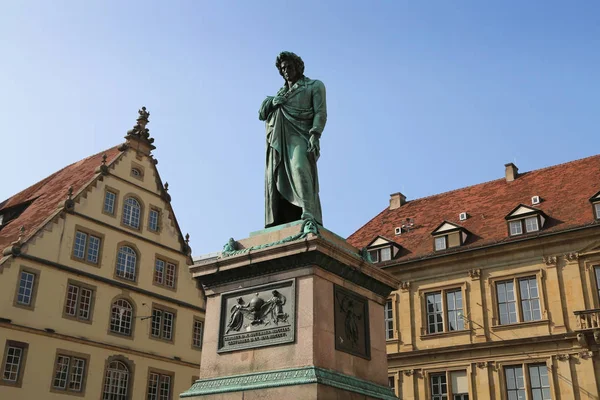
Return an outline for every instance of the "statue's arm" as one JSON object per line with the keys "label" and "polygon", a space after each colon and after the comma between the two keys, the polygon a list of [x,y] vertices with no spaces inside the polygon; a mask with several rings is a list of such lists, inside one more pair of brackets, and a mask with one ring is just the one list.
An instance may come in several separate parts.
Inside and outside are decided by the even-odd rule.
{"label": "statue's arm", "polygon": [[312,127],[310,130],[310,134],[314,133],[320,136],[324,129],[326,122],[327,118],[326,99],[326,92],[324,84],[320,81],[316,81],[312,87],[312,104],[314,112],[314,115]]}
{"label": "statue's arm", "polygon": [[259,120],[262,121],[266,121],[268,117],[273,110],[274,109],[273,102],[274,97],[272,96],[268,96],[262,103],[260,108],[259,111]]}

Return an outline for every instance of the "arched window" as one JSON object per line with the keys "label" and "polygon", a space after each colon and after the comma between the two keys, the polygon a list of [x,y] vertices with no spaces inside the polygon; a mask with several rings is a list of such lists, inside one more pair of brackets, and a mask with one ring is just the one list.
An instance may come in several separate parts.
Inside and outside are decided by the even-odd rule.
{"label": "arched window", "polygon": [[117,260],[116,271],[116,275],[119,277],[130,280],[135,281],[136,277],[136,269],[137,255],[135,251],[131,247],[127,246],[122,246],[119,250]]}
{"label": "arched window", "polygon": [[106,369],[102,400],[128,400],[128,394],[130,378],[130,372],[128,366],[124,363],[120,361],[111,361],[108,365]]}
{"label": "arched window", "polygon": [[124,335],[131,336],[132,331],[133,309],[132,305],[128,301],[124,299],[118,299],[112,304],[111,313],[111,317],[110,328],[111,332],[112,332]]}
{"label": "arched window", "polygon": [[139,230],[140,227],[141,204],[133,197],[129,197],[124,201],[123,212],[123,224]]}

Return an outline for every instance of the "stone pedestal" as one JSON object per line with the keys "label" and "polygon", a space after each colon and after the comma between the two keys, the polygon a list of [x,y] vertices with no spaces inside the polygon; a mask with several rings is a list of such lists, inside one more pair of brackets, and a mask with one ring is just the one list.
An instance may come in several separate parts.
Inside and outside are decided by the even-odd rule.
{"label": "stone pedestal", "polygon": [[204,285],[207,297],[206,318],[200,373],[200,379],[186,392],[181,394],[181,398],[222,399],[395,399],[388,385],[388,380],[383,307],[388,294],[398,286],[398,281],[362,258],[358,250],[349,245],[341,238],[324,228],[299,221],[253,233],[249,238],[230,244],[221,257],[196,264],[190,267],[194,277]]}

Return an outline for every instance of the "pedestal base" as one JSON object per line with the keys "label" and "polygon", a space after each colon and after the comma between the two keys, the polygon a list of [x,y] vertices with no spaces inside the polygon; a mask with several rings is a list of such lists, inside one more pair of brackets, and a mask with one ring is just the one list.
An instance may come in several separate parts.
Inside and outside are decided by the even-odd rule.
{"label": "pedestal base", "polygon": [[206,317],[200,373],[200,379],[186,392],[181,394],[181,398],[216,399],[395,399],[388,382],[383,306],[390,292],[397,287],[399,281],[362,258],[360,252],[338,236],[315,224],[295,223],[254,233],[248,238],[235,242],[231,240],[219,258],[205,261],[190,267],[193,276],[203,284],[207,296]]}
{"label": "pedestal base", "polygon": [[389,388],[384,386],[326,369],[312,366],[308,367],[295,368],[209,379],[199,380],[186,392],[182,394],[180,398],[187,398],[200,396],[204,399],[234,400],[267,399],[333,399],[346,400],[381,399],[390,400],[397,399]]}

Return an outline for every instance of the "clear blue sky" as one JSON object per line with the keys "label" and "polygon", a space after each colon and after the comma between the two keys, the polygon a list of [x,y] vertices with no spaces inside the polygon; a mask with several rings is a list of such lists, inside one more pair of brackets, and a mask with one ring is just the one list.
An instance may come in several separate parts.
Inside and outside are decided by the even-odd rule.
{"label": "clear blue sky", "polygon": [[304,58],[307,76],[322,80],[327,87],[329,119],[322,138],[319,168],[325,227],[347,237],[388,205],[389,194],[398,191],[413,199],[501,177],[506,162],[515,162],[522,172],[599,153],[600,33],[600,3],[596,1],[559,2],[547,1],[428,1],[293,1],[44,1],[4,1],[0,15],[0,127],[2,147],[0,201],[21,190],[67,164],[122,142],[125,132],[133,126],[139,106],[148,106],[161,177],[169,182],[173,206],[184,232],[190,232],[195,255],[219,250],[229,237],[242,238],[263,227],[264,127],[256,115],[263,97],[274,94],[282,83],[273,63],[280,50],[292,50]]}

